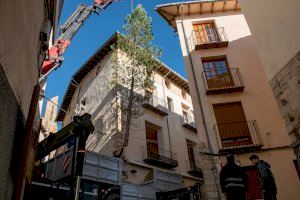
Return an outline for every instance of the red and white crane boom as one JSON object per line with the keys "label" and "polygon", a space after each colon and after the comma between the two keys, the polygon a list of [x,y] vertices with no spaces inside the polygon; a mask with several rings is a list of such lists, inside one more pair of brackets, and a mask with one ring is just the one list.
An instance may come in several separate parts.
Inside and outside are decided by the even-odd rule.
{"label": "red and white crane boom", "polygon": [[52,47],[48,50],[48,54],[46,59],[43,63],[41,71],[41,78],[39,79],[39,83],[43,82],[51,72],[55,70],[61,66],[63,59],[62,55],[68,46],[69,46],[72,39],[76,34],[83,24],[93,12],[98,14],[102,11],[106,9],[114,0],[94,0],[94,4],[89,6],[83,4],[79,5],[75,11],[68,19],[60,28],[60,34],[58,38]]}

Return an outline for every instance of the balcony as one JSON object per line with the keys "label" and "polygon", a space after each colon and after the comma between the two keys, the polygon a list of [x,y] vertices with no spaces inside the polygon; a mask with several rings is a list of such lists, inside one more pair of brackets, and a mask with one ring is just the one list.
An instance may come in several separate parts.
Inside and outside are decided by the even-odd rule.
{"label": "balcony", "polygon": [[216,124],[213,128],[215,132],[216,135],[220,153],[226,153],[236,151],[246,151],[259,149],[263,146],[262,139],[260,135],[256,120],[252,120],[254,121],[247,121],[227,123],[220,124]]}
{"label": "balcony", "polygon": [[189,159],[191,160],[187,160],[186,162],[188,166],[188,173],[194,176],[201,178],[203,178],[203,175],[202,170],[200,166],[200,162],[199,160]]}
{"label": "balcony", "polygon": [[194,117],[190,115],[185,115],[185,113],[182,117],[182,126],[196,133],[197,133],[197,130],[195,122]]}
{"label": "balcony", "polygon": [[221,28],[209,28],[194,30],[192,33],[193,42],[195,46],[195,50],[207,49],[214,48],[220,48],[227,47],[228,45],[228,41],[227,36],[223,27],[219,27]]}
{"label": "balcony", "polygon": [[202,72],[202,78],[203,78],[206,91],[206,94],[209,95],[223,93],[242,92],[244,89],[244,84],[240,73],[238,68],[217,68],[219,69],[206,70]]}
{"label": "balcony", "polygon": [[174,153],[164,149],[156,147],[150,144],[151,145],[147,144],[149,145],[145,146],[142,147],[143,157],[144,162],[158,166],[164,168],[170,169],[174,168],[178,166],[177,155]]}
{"label": "balcony", "polygon": [[143,107],[148,109],[162,116],[167,116],[168,114],[168,110],[167,110],[165,101],[153,95],[150,96],[144,101],[142,105]]}

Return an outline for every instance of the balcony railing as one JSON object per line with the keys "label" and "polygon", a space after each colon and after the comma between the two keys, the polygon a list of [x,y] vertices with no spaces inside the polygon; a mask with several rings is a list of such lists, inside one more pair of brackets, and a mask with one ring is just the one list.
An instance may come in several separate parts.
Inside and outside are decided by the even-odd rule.
{"label": "balcony railing", "polygon": [[185,115],[185,113],[182,117],[182,123],[183,127],[184,127],[193,131],[193,132],[197,132],[197,130],[194,118],[192,115]]}
{"label": "balcony railing", "polygon": [[206,93],[207,95],[214,94],[223,93],[240,92],[244,90],[244,84],[240,73],[238,68],[218,68],[220,69],[212,70],[206,70],[202,72],[202,76],[204,81],[204,84],[206,89]]}
{"label": "balcony railing", "polygon": [[168,114],[168,109],[166,108],[166,104],[164,100],[157,97],[153,95],[152,95],[145,99],[145,100],[142,105],[143,107],[148,109],[163,116],[169,115]]}
{"label": "balcony railing", "polygon": [[174,168],[178,166],[177,155],[177,154],[161,148],[155,147],[153,149],[153,146],[148,144],[147,146],[143,146],[142,149],[144,162],[145,162],[165,168]]}
{"label": "balcony railing", "polygon": [[260,135],[256,120],[252,120],[254,121],[249,121],[235,122],[229,123],[217,124],[213,127],[216,134],[217,139],[219,146],[219,152],[225,152],[238,150],[243,151],[241,150],[257,149],[262,147],[263,146],[262,139]]}
{"label": "balcony railing", "polygon": [[186,162],[188,166],[188,173],[197,177],[203,178],[203,175],[201,167],[200,162],[199,160],[190,159],[186,161]]}
{"label": "balcony railing", "polygon": [[228,45],[228,41],[227,36],[223,27],[218,27],[220,28],[210,28],[195,30],[192,31],[192,36],[194,45],[196,50],[214,48],[218,48],[227,47]]}

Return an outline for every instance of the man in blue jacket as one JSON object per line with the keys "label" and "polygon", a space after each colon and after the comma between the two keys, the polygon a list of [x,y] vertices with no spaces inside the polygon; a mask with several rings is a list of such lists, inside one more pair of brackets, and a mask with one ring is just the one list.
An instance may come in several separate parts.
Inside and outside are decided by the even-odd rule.
{"label": "man in blue jacket", "polygon": [[246,193],[248,189],[248,179],[247,175],[241,167],[236,164],[234,155],[231,155],[227,156],[227,165],[226,165],[221,169],[220,176],[220,183],[223,194],[224,192],[227,200],[246,200]]}
{"label": "man in blue jacket", "polygon": [[275,179],[270,168],[270,164],[262,160],[261,161],[257,155],[253,155],[249,157],[249,159],[253,165],[254,165],[257,167],[259,174],[261,183],[261,187],[263,191],[264,199],[265,200],[276,200],[277,190]]}

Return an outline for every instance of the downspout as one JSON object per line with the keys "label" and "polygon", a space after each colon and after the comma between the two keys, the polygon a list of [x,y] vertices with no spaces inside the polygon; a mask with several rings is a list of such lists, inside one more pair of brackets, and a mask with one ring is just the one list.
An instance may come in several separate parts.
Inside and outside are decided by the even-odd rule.
{"label": "downspout", "polygon": [[212,149],[210,140],[209,135],[208,129],[206,123],[205,117],[203,109],[202,101],[200,95],[200,91],[197,83],[197,79],[195,74],[195,70],[192,58],[190,53],[191,51],[188,44],[188,40],[186,36],[186,33],[185,28],[183,24],[183,20],[184,8],[183,4],[181,4],[182,9],[181,18],[181,22],[180,22],[182,30],[183,30],[184,44],[187,51],[189,63],[191,65],[193,77],[195,81],[196,92],[200,107],[200,113],[202,118],[202,122],[204,129],[208,146],[208,156],[210,157],[213,167],[213,172],[215,180],[218,195],[218,199],[221,200],[222,195],[221,194],[218,184],[218,177],[216,171],[216,164],[214,159],[212,156]]}
{"label": "downspout", "polygon": [[[169,145],[170,153],[172,153],[172,146],[170,133],[169,122],[168,115],[166,116],[167,122],[167,127],[168,133]],[[165,78],[169,75],[170,71],[171,73],[170,68],[166,75],[164,75],[162,81],[163,93],[165,103],[166,105],[166,101],[165,100],[166,100],[165,89],[164,82]]]}

